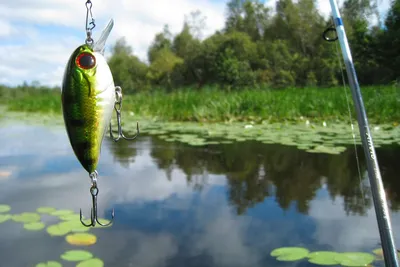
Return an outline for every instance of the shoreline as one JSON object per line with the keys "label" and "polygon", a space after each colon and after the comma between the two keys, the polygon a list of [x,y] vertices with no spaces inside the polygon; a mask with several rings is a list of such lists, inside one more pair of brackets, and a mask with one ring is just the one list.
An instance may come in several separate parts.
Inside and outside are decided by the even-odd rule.
{"label": "shoreline", "polygon": [[[174,142],[185,143],[192,146],[199,146],[223,144],[231,144],[239,142],[252,141],[257,141],[266,144],[278,144],[297,147],[299,149],[314,153],[340,154],[355,143],[361,145],[357,122],[353,120],[355,139],[353,139],[350,123],[326,123],[325,125],[319,122],[310,122],[308,125],[304,120],[302,123],[296,122],[276,122],[272,123],[236,122],[203,123],[199,122],[174,122],[162,121],[151,118],[132,116],[124,116],[125,122],[123,128],[126,135],[134,134],[136,127],[136,122],[139,122],[140,134],[155,136],[168,142]],[[22,122],[25,124],[64,127],[62,114],[51,113],[47,114],[30,112],[2,112],[0,123],[3,126],[17,122]],[[388,146],[400,146],[400,126],[395,126],[388,124],[370,124],[370,127],[375,147]],[[116,130],[115,117],[112,121],[114,131]]]}
{"label": "shoreline", "polygon": [[[149,119],[176,122],[220,123],[225,122],[240,122],[269,123],[302,122],[308,120],[312,123],[349,123],[357,120],[353,102],[344,93],[343,88],[288,88],[280,90],[258,89],[241,90],[228,92],[221,89],[209,88],[198,90],[187,88],[178,89],[170,93],[160,90],[123,95],[122,117],[128,117],[132,116]],[[23,90],[5,89],[0,94],[0,105],[5,105],[8,111],[62,114],[60,92],[55,90],[32,88]],[[369,124],[400,124],[400,111],[398,107],[399,88],[391,86],[377,86],[362,88],[363,98]]]}

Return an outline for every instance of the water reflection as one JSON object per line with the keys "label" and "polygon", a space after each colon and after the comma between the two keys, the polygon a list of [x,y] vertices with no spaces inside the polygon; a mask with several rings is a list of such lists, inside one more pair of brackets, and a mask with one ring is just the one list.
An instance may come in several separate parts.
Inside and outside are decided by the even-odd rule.
{"label": "water reflection", "polygon": [[[308,266],[305,262],[278,264],[268,255],[271,250],[280,246],[305,246],[312,250],[331,249],[342,251],[370,251],[378,246],[379,236],[365,172],[365,163],[362,149],[358,151],[363,182],[360,182],[353,148],[339,155],[310,154],[293,148],[274,145],[262,145],[252,142],[203,147],[192,147],[182,144],[165,142],[157,138],[142,135],[134,142],[115,142],[105,139],[99,166],[99,208],[102,216],[108,215],[113,206],[117,212],[113,228],[92,230],[98,237],[98,243],[87,249],[103,259],[106,266],[175,266]],[[90,211],[89,178],[74,157],[63,128],[15,126],[0,129],[0,171],[9,170],[13,173],[7,180],[0,180],[0,203],[11,204],[13,213],[33,211],[38,207],[47,205],[78,211],[80,207],[87,215]],[[5,266],[32,266],[41,261],[56,259],[67,249],[74,249],[61,238],[51,238],[45,233],[25,232],[19,224],[7,222],[0,225],[0,259]],[[397,176],[398,168],[394,161],[399,158],[400,150],[395,148],[377,149],[385,186],[393,212],[392,217],[395,234],[399,229],[400,216],[397,212],[400,203]],[[29,251],[21,257],[14,257],[12,251]],[[46,224],[54,223],[54,218],[44,218]],[[39,241],[42,246],[35,246]]]}
{"label": "water reflection", "polygon": [[[171,169],[178,168],[184,172],[189,183],[197,176],[203,176],[209,174],[225,174],[227,179],[230,201],[236,208],[239,215],[268,197],[274,196],[282,209],[287,209],[294,203],[298,212],[308,215],[310,201],[316,197],[316,192],[324,185],[332,200],[339,197],[344,199],[344,209],[346,214],[365,215],[372,205],[368,179],[366,175],[366,166],[362,148],[358,146],[357,153],[359,160],[359,165],[357,165],[356,152],[352,146],[345,152],[339,155],[315,154],[299,150],[294,147],[277,145],[263,145],[257,142],[245,142],[225,145],[211,146],[204,148],[192,148],[184,144],[174,143],[167,143],[159,139],[152,138],[151,154],[158,167],[165,170],[169,177]],[[395,147],[377,148],[377,153],[385,185],[392,210],[398,210],[400,205],[398,174],[399,168],[395,162],[400,156],[400,147]],[[201,185],[207,181],[202,177],[196,180]]]}

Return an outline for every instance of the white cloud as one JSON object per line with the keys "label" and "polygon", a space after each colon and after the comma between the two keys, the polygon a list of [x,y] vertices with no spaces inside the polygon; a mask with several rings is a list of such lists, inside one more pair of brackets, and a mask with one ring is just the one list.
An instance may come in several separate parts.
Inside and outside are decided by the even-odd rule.
{"label": "white cloud", "polygon": [[[38,80],[41,84],[52,85],[60,85],[66,61],[74,49],[84,41],[85,36],[84,27],[86,12],[85,4],[66,0],[57,1],[41,0],[30,2],[21,0],[11,1],[0,0],[0,7],[0,65],[0,82],[12,85],[21,84],[24,80],[29,81]],[[162,0],[150,1],[137,1],[118,0],[114,1],[93,1],[92,9],[96,24],[93,34],[96,38],[111,17],[115,20],[114,28],[107,43],[108,47],[114,43],[117,39],[124,36],[136,55],[143,59],[147,58],[147,48],[151,43],[156,33],[162,30],[164,24],[169,24],[172,32],[176,33],[180,31],[183,24],[184,15],[199,9],[207,18],[207,27],[204,33],[209,35],[223,26],[225,2],[220,3],[209,0],[182,0],[166,1]]]}
{"label": "white cloud", "polygon": [[12,27],[9,22],[2,19],[0,19],[0,37],[7,36],[11,34],[13,30]]}
{"label": "white cloud", "polygon": [[[285,245],[284,240],[289,240],[294,244],[302,245],[303,231],[296,220],[279,214],[268,219],[253,217],[249,215],[236,216],[226,194],[222,192],[216,194],[209,190],[218,185],[225,185],[226,181],[223,175],[209,175],[208,182],[199,196],[201,204],[193,200],[193,189],[188,186],[184,173],[180,170],[173,170],[172,181],[168,181],[165,171],[158,170],[150,154],[151,142],[145,137],[139,137],[141,142],[132,142],[132,148],[137,150],[134,164],[128,169],[112,162],[112,154],[108,145],[103,145],[99,182],[99,208],[100,216],[110,216],[104,212],[114,205],[124,205],[123,211],[116,211],[116,220],[121,220],[119,225],[124,223],[123,218],[130,218],[126,215],[147,203],[158,202],[157,214],[145,214],[146,219],[170,226],[172,222],[169,211],[173,210],[192,215],[195,225],[189,224],[180,229],[185,235],[190,230],[187,255],[194,257],[207,254],[217,266],[261,266],[262,261],[273,247]],[[36,177],[25,177],[0,181],[0,203],[9,203],[12,207],[12,213],[27,211],[33,211],[38,207],[47,205],[59,208],[72,209],[77,212],[82,206],[84,214],[89,214],[90,202],[89,188],[90,183],[84,169],[73,169]],[[316,246],[329,246],[338,251],[367,251],[378,246],[379,234],[373,208],[369,209],[367,216],[347,216],[343,209],[343,198],[338,197],[335,204],[327,196],[311,200],[309,213],[315,233],[312,239],[317,242]],[[56,158],[64,163],[73,157],[64,128],[54,128],[30,127],[12,126],[0,128],[0,136],[4,137],[1,143],[0,157],[4,158],[18,156],[18,164],[10,170],[18,173],[17,167],[25,171],[37,168],[43,170],[43,166],[48,165],[50,160]],[[135,228],[116,227],[113,231],[99,233],[99,240],[107,240],[106,249],[100,251],[103,259],[115,259],[122,253],[130,252],[130,257],[126,258],[133,266],[145,266],[150,267],[161,266],[179,253],[181,244],[174,234],[166,230],[151,233]],[[27,246],[36,240],[32,233],[21,231],[20,225],[12,224],[3,224],[4,228],[0,229],[2,238],[6,243]],[[33,246],[35,253],[29,252],[23,260],[31,263],[48,257],[48,251],[40,249],[50,246],[56,250],[64,250],[64,243],[50,243],[47,238],[43,246]],[[20,258],[9,258],[8,266],[21,266]],[[34,154],[38,157],[25,162],[19,157]],[[254,245],[249,245],[249,230],[258,235],[251,240]],[[400,219],[400,213],[394,213],[391,221],[396,222]],[[393,233],[400,231],[400,225],[393,224]],[[266,206],[267,213],[276,212],[271,206]],[[99,241],[100,248],[106,243]],[[309,222],[303,222],[306,228]],[[46,138],[37,138],[39,135]]]}
{"label": "white cloud", "polygon": [[[353,251],[356,247],[358,251],[369,251],[373,245],[373,249],[378,248],[380,237],[374,208],[372,207],[368,209],[365,216],[348,216],[344,210],[344,199],[341,197],[337,198],[333,204],[331,200],[328,196],[324,198],[319,198],[311,201],[309,215],[315,220],[316,230],[314,234],[315,240],[318,240],[320,245],[330,245],[334,251]],[[391,218],[392,222],[397,222],[400,217],[400,213],[392,213]],[[393,223],[392,228],[393,233],[398,233],[400,230],[400,225]],[[395,237],[395,243],[399,244],[400,239]]]}
{"label": "white cloud", "polygon": [[[25,80],[29,82],[36,80],[45,85],[60,86],[64,69],[69,56],[76,47],[84,42],[85,36],[84,27],[86,12],[85,4],[67,0],[60,0],[56,1],[46,0],[31,1],[19,0],[12,1],[0,0],[0,83],[11,85],[19,85]],[[182,28],[184,16],[198,9],[207,17],[207,24],[203,34],[205,38],[224,26],[225,7],[227,0],[178,0],[168,1],[162,0],[142,1],[116,0],[114,1],[93,1],[92,9],[96,24],[93,34],[97,37],[110,18],[114,18],[115,22],[114,27],[107,44],[108,49],[119,38],[124,36],[136,55],[143,60],[147,59],[147,50],[157,32],[161,31],[164,24],[168,24],[172,33],[178,33]],[[330,13],[330,8],[328,0],[318,0],[319,7],[325,15]],[[389,0],[382,0],[379,7],[382,13],[389,7]],[[274,6],[275,0],[268,0],[265,5]]]}

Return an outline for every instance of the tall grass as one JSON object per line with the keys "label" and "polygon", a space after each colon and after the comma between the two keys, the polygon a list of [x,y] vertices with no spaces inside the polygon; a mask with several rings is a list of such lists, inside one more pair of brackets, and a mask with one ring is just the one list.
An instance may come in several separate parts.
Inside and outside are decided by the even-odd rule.
{"label": "tall grass", "polygon": [[[255,121],[268,120],[273,121],[296,120],[302,117],[317,120],[349,120],[348,104],[355,120],[355,112],[350,89],[346,88],[347,98],[343,88],[288,88],[283,90],[251,89],[229,92],[210,87],[200,90],[189,88],[179,90],[169,93],[160,90],[151,92],[142,92],[132,95],[124,95],[122,112],[134,112],[137,116],[156,117],[163,120],[176,121],[231,121],[235,120],[244,121],[251,120]],[[47,112],[61,113],[60,89],[50,90],[42,88],[19,88],[11,89],[0,87],[0,104],[6,105],[10,111]],[[392,86],[375,86],[362,88],[362,94],[369,121],[375,123],[388,123],[400,121],[400,88]]]}

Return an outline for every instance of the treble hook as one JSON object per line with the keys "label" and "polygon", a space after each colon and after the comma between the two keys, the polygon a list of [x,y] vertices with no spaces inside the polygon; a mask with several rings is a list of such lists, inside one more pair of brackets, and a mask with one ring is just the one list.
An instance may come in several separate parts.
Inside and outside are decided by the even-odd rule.
{"label": "treble hook", "polygon": [[87,227],[91,227],[90,226],[94,227],[96,225],[96,221],[99,225],[104,226],[108,226],[112,223],[115,213],[113,208],[112,212],[112,216],[111,221],[107,224],[103,224],[99,222],[97,215],[97,197],[99,190],[97,187],[97,178],[98,174],[97,171],[95,171],[89,175],[92,181],[92,185],[90,189],[90,191],[92,198],[92,206],[93,204],[91,211],[91,223],[89,224],[85,224],[82,219],[82,211],[80,208],[80,220],[83,225]]}
{"label": "treble hook", "polygon": [[115,142],[117,142],[121,137],[126,140],[134,140],[139,134],[139,125],[137,122],[137,132],[135,136],[131,137],[126,137],[123,133],[121,123],[121,117],[122,99],[122,95],[121,91],[122,91],[121,87],[117,86],[115,88],[116,97],[114,109],[115,109],[117,116],[118,133],[118,137],[116,138],[114,138],[114,136],[112,132],[112,128],[111,121],[109,126],[110,136],[114,141]]}

